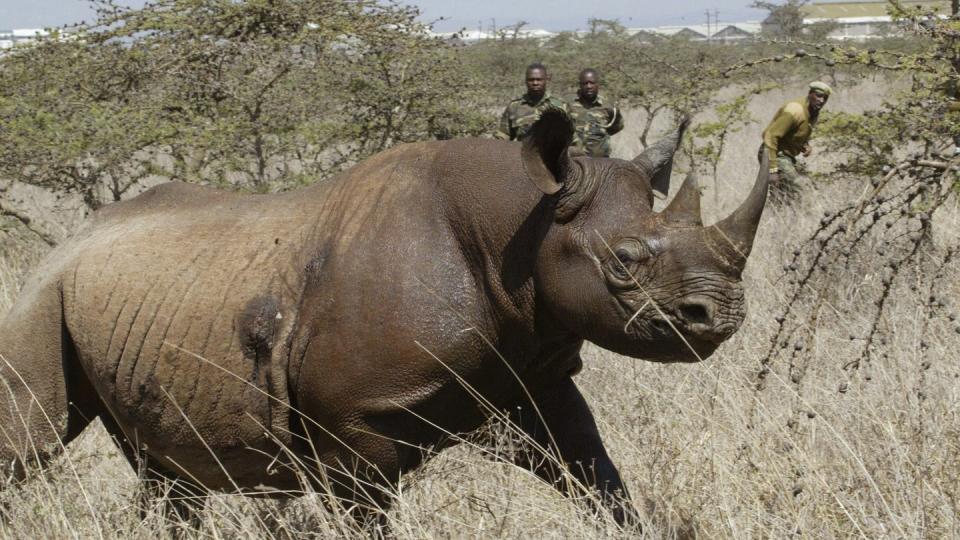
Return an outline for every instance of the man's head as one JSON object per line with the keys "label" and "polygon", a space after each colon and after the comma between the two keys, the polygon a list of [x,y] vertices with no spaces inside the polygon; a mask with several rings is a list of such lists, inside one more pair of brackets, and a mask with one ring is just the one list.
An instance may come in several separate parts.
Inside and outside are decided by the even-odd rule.
{"label": "man's head", "polygon": [[596,70],[592,68],[586,68],[581,71],[578,78],[579,84],[579,95],[584,99],[588,101],[596,100],[599,90],[600,77]]}
{"label": "man's head", "polygon": [[544,95],[546,91],[546,86],[549,79],[546,67],[542,64],[538,62],[529,65],[526,70],[525,75],[525,80],[527,92],[530,97],[538,99]]}
{"label": "man's head", "polygon": [[832,91],[831,87],[823,82],[815,81],[809,84],[808,101],[811,112],[818,113],[820,110],[826,103]]}

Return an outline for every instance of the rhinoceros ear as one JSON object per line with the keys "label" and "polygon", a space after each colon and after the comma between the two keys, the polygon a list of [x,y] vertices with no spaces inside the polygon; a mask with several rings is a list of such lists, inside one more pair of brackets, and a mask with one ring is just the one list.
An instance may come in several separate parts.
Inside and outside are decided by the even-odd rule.
{"label": "rhinoceros ear", "polygon": [[555,194],[561,189],[566,172],[569,168],[569,158],[567,150],[572,141],[574,127],[567,113],[557,107],[550,107],[545,109],[523,139],[521,154],[524,170],[536,187],[546,194]]}

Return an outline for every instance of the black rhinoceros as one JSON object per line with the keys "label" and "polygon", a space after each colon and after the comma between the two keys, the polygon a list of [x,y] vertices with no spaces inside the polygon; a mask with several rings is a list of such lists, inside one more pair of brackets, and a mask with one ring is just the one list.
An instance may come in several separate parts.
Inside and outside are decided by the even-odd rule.
{"label": "black rhinoceros", "polygon": [[143,458],[151,475],[182,479],[198,490],[296,490],[302,477],[292,472],[294,462],[329,482],[336,495],[355,501],[359,514],[386,506],[390,486],[436,450],[483,424],[489,407],[510,411],[517,426],[559,459],[516,460],[547,480],[557,479],[563,462],[575,481],[553,482],[560,490],[596,489],[621,521],[630,513],[624,486],[599,437],[592,414],[573,381],[584,339],[624,355],[656,361],[700,361],[739,328],[745,314],[741,276],[766,199],[767,179],[763,165],[748,199],[730,216],[708,228],[700,222],[698,187],[690,176],[664,212],[654,212],[650,180],[668,175],[683,127],[632,161],[570,157],[571,125],[563,112],[548,110],[522,143],[475,139],[405,144],[369,158],[332,180],[286,194],[246,195],[179,183],[166,184],[96,212],[82,230],[52,252],[37,269],[0,326],[0,461],[6,478],[22,476],[23,464],[68,443],[98,416],[134,463]]}

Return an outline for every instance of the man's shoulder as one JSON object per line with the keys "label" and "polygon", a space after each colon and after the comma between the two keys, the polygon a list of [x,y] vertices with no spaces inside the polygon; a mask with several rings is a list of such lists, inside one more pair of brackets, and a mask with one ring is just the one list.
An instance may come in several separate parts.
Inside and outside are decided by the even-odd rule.
{"label": "man's shoulder", "polygon": [[505,108],[505,112],[515,112],[523,103],[522,97],[516,97],[518,98],[513,98],[509,100]]}
{"label": "man's shoulder", "polygon": [[614,97],[600,93],[597,97],[597,103],[606,108],[612,109],[617,107],[617,101]]}
{"label": "man's shoulder", "polygon": [[564,99],[564,98],[552,95],[549,95],[545,97],[543,104],[565,109],[569,106],[568,100]]}
{"label": "man's shoulder", "polygon": [[794,100],[786,103],[782,109],[783,113],[791,116],[798,122],[806,119],[806,110],[805,103],[801,100]]}

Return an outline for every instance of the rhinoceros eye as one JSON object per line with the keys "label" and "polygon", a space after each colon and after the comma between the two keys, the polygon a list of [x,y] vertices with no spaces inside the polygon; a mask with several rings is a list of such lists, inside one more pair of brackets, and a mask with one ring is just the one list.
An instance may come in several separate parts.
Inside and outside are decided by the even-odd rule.
{"label": "rhinoceros eye", "polygon": [[643,244],[638,241],[630,239],[622,243],[615,248],[614,253],[618,260],[626,266],[639,262],[647,257],[648,251]]}
{"label": "rhinoceros eye", "polygon": [[616,260],[611,260],[610,267],[614,275],[622,279],[628,279],[638,263],[647,258],[648,254],[648,250],[638,241],[632,239],[623,242],[613,249]]}
{"label": "rhinoceros eye", "polygon": [[625,265],[629,265],[636,261],[636,255],[629,250],[623,248],[619,248],[616,252],[616,256],[619,261]]}

